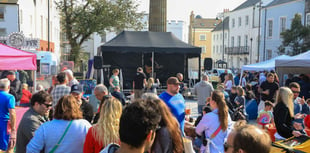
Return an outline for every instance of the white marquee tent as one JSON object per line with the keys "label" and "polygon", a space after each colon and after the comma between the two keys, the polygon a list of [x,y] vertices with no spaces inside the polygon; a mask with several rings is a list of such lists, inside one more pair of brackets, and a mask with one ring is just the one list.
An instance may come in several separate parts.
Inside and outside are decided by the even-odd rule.
{"label": "white marquee tent", "polygon": [[275,61],[276,71],[279,77],[280,81],[280,85],[282,85],[284,80],[283,79],[284,74],[290,74],[288,73],[295,74],[310,74],[310,51],[308,51],[301,54],[291,57],[291,59],[278,59]]}
{"label": "white marquee tent", "polygon": [[292,57],[285,55],[280,55],[282,56],[278,56],[274,58],[264,61],[260,62],[261,63],[256,63],[248,65],[243,65],[242,67],[242,71],[266,71],[264,70],[268,71],[275,70],[275,61],[279,59],[289,59]]}

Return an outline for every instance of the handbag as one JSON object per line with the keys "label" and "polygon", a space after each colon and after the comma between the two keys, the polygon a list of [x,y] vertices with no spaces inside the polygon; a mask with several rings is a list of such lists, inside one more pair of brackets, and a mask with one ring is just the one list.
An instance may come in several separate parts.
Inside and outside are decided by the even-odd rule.
{"label": "handbag", "polygon": [[184,149],[184,153],[195,153],[194,149],[193,148],[192,140],[186,137],[182,137],[183,145]]}
{"label": "handbag", "polygon": [[73,121],[74,120],[71,120],[65,130],[63,134],[57,143],[56,145],[55,143],[55,145],[49,153],[54,153],[55,151],[58,147],[62,141],[67,132]]}

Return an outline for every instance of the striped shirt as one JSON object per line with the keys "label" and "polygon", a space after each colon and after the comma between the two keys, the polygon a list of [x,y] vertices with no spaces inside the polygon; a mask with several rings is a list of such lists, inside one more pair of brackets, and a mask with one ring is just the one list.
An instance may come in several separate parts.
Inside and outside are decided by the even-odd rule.
{"label": "striped shirt", "polygon": [[70,87],[67,86],[63,84],[62,85],[58,85],[53,89],[51,93],[53,100],[53,107],[54,109],[57,103],[60,98],[66,95],[69,95],[70,93],[70,89],[71,91]]}

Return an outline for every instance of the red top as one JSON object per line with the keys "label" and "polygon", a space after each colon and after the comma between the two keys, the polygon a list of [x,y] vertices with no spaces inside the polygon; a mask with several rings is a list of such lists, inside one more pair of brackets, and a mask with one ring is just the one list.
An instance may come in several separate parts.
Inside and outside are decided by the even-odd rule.
{"label": "red top", "polygon": [[[107,146],[104,146],[100,145],[99,142],[96,141],[93,133],[93,127],[91,127],[88,131],[87,135],[86,136],[83,149],[83,153],[98,153],[103,149],[105,149],[103,148]],[[120,144],[120,141],[117,143]]]}
{"label": "red top", "polygon": [[91,127],[88,131],[87,135],[86,136],[85,143],[84,141],[83,153],[98,153],[102,150],[104,146],[100,145],[99,142],[96,141],[93,133],[93,127]]}
{"label": "red top", "polygon": [[29,103],[32,96],[32,93],[31,95],[30,91],[23,89],[22,90],[22,96],[20,100],[20,104],[22,104]]}

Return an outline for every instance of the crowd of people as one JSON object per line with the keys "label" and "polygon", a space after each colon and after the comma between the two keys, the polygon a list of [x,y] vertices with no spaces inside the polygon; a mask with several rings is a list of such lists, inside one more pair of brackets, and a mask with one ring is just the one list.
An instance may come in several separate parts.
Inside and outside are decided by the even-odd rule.
{"label": "crowd of people", "polygon": [[[91,96],[87,100],[83,96],[83,87],[73,75],[72,71],[68,69],[53,77],[53,84],[48,88],[44,88],[34,93],[28,91],[27,84],[23,84],[17,79],[15,71],[9,71],[4,79],[0,79],[0,150],[10,152],[16,151],[18,153],[54,152],[117,153],[182,153],[193,152],[202,153],[209,152],[214,153],[223,152],[268,153],[271,148],[271,138],[263,129],[266,124],[274,124],[277,130],[276,140],[284,139],[294,136],[307,135],[306,128],[309,123],[309,102],[307,92],[300,93],[307,87],[307,75],[302,75],[299,81],[292,77],[287,80],[289,87],[280,87],[275,72],[261,74],[245,73],[242,78],[238,75],[234,78],[233,74],[225,72],[220,77],[221,82],[214,88],[207,75],[202,75],[202,79],[193,88],[193,94],[197,95],[198,111],[201,115],[194,121],[187,117],[188,113],[182,93],[187,89],[183,82],[183,75],[179,73],[166,79],[166,90],[160,93],[156,92],[160,84],[159,79],[147,78],[140,66],[133,81],[133,97],[129,102],[120,89],[119,70],[114,68],[108,87],[103,84],[97,84]],[[257,126],[247,124],[248,116],[246,112],[246,105],[250,102],[257,102]],[[17,128],[15,106],[30,107],[23,115]],[[185,143],[185,139],[191,140],[192,148],[188,149]]]}

